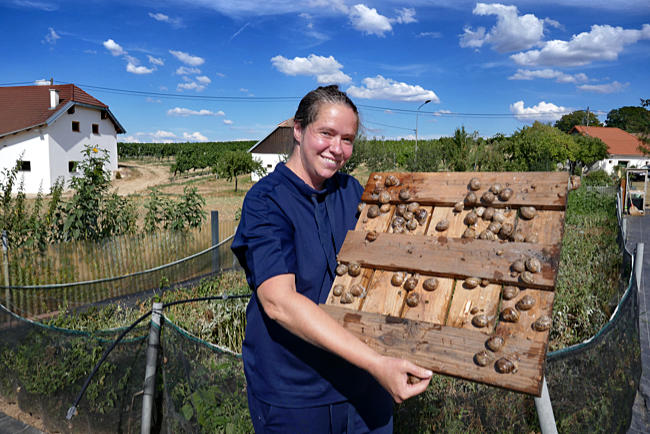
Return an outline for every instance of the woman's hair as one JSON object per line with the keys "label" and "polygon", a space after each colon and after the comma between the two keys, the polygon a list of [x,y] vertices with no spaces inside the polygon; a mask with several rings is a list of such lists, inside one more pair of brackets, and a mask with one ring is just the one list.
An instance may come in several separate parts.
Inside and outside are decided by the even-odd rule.
{"label": "woman's hair", "polygon": [[294,116],[294,122],[300,123],[302,129],[306,128],[309,124],[315,121],[318,115],[321,105],[326,103],[333,104],[344,104],[353,110],[357,118],[357,126],[359,123],[359,116],[357,108],[345,92],[340,91],[337,85],[328,85],[319,87],[311,91],[303,97]]}

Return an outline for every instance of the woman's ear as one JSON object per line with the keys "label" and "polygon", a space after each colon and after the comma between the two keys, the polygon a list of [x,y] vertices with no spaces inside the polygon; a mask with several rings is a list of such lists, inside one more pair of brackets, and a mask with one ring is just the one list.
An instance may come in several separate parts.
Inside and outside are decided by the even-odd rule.
{"label": "woman's ear", "polygon": [[300,122],[298,122],[294,121],[293,130],[294,140],[296,141],[293,143],[299,146],[302,140],[302,128]]}

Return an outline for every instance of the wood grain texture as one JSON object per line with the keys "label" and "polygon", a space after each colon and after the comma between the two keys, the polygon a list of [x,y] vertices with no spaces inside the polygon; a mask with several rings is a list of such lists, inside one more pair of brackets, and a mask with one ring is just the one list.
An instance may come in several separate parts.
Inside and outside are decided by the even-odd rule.
{"label": "wood grain texture", "polygon": [[485,348],[486,335],[469,330],[432,324],[427,322],[398,318],[367,312],[354,312],[335,306],[321,305],[321,308],[361,340],[381,354],[393,357],[405,358],[421,366],[441,374],[449,375],[538,396],[541,392],[542,369],[545,352],[544,344],[515,336],[507,337],[504,345],[499,352],[494,353],[494,360],[500,357],[507,357],[515,362],[517,369],[514,373],[504,374],[497,372],[493,362],[483,367],[477,365],[474,361],[474,355]]}
{"label": "wood grain texture", "polygon": [[[467,289],[464,285],[464,280],[456,280],[456,284],[454,293],[449,310],[448,319],[446,325],[476,331],[485,334],[489,334],[494,330],[498,312],[499,297],[501,290],[501,285],[490,284],[484,287],[478,286],[472,289]],[[489,321],[487,326],[482,328],[475,327],[472,323],[472,318],[476,315],[482,315],[487,315]]]}

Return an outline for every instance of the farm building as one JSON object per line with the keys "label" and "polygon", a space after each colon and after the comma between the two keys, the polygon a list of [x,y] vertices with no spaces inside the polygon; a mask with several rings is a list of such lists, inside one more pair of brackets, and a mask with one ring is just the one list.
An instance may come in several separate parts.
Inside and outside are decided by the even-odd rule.
{"label": "farm building", "polygon": [[[282,122],[269,134],[254,145],[247,151],[252,154],[253,158],[261,161],[266,174],[272,172],[278,163],[286,160],[293,148],[294,139],[293,134],[293,118]],[[261,177],[253,173],[251,175],[252,181],[257,182]]]}
{"label": "farm building", "polygon": [[0,173],[15,167],[17,161],[21,159],[18,182],[23,182],[24,193],[37,193],[40,189],[47,194],[59,177],[68,182],[76,173],[77,164],[82,158],[82,152],[85,146],[89,145],[109,151],[108,171],[117,171],[117,135],[126,132],[106,105],[73,84],[64,85],[45,85],[0,87]]}
{"label": "farm building", "polygon": [[579,134],[597,138],[603,141],[607,146],[609,157],[596,163],[589,170],[596,170],[601,169],[605,170],[608,174],[612,174],[616,166],[631,167],[641,167],[650,164],[650,156],[646,156],[638,149],[642,142],[638,137],[618,128],[607,127],[581,126],[576,125],[570,130],[569,134]]}

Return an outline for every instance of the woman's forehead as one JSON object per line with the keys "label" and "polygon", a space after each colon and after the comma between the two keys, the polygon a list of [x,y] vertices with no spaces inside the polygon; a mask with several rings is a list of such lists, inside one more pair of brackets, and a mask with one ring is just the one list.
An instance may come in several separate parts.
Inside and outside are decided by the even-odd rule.
{"label": "woman's forehead", "polygon": [[358,115],[347,105],[339,103],[323,103],[319,108],[314,123],[324,124],[330,126],[335,126],[338,128],[351,127],[356,132],[358,125]]}

